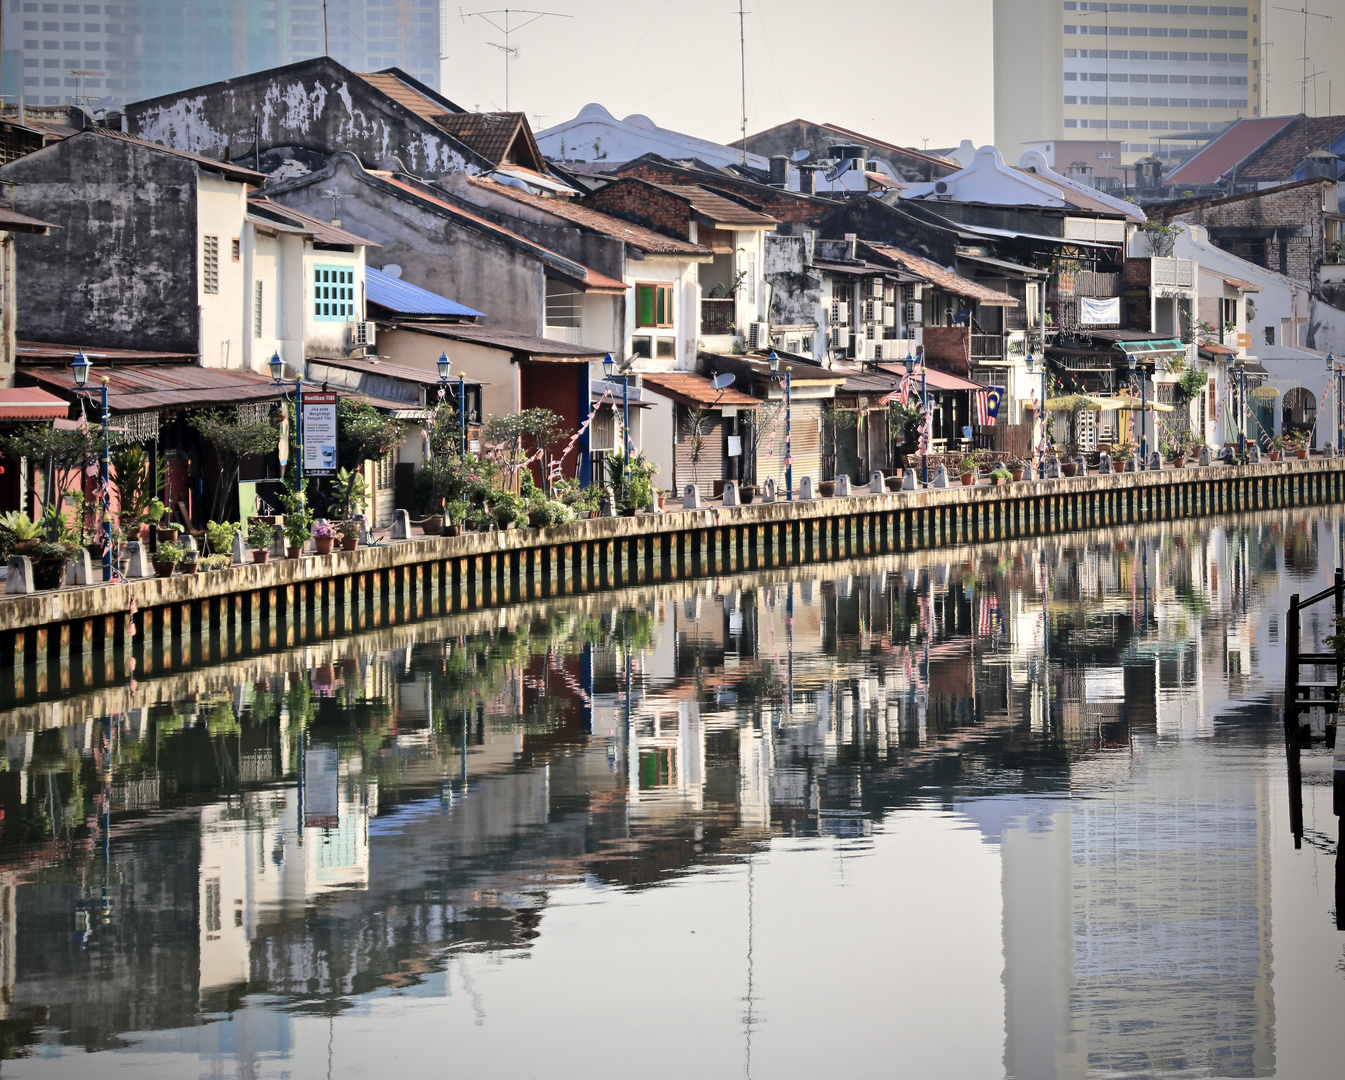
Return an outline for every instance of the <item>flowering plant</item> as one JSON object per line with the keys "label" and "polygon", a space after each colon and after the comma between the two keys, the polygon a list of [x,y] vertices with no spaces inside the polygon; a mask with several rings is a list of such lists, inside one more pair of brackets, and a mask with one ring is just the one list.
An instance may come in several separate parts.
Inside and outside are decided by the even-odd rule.
{"label": "flowering plant", "polygon": [[336,530],[330,521],[324,519],[318,522],[314,527],[312,532],[313,538],[320,539],[335,538],[336,534]]}

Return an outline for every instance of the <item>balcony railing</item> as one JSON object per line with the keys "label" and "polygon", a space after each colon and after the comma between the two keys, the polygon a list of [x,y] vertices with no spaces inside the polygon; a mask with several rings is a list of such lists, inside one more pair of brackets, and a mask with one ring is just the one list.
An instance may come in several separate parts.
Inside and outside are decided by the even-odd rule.
{"label": "balcony railing", "polygon": [[972,364],[1004,360],[1004,339],[1001,335],[981,334],[972,334],[971,339],[971,360]]}
{"label": "balcony railing", "polygon": [[544,337],[549,340],[553,340],[577,346],[582,345],[582,327],[559,326],[547,325],[544,329]]}
{"label": "balcony railing", "polygon": [[1156,285],[1190,289],[1194,287],[1195,265],[1192,260],[1169,257],[1154,257],[1152,261],[1151,283]]}
{"label": "balcony railing", "polygon": [[735,312],[736,300],[732,297],[726,298],[701,298],[701,335],[728,335],[734,333]]}

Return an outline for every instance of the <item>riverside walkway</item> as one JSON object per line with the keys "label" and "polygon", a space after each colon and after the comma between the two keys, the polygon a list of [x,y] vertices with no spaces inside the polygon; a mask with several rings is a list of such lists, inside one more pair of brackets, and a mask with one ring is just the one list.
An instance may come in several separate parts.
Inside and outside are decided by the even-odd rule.
{"label": "riverside walkway", "polygon": [[0,665],[21,675],[27,667],[66,690],[114,681],[137,655],[140,674],[245,651],[274,648],[419,618],[605,588],[910,550],[939,548],[1127,524],[1345,501],[1345,458],[1317,458],[1246,466],[1214,466],[877,494],[589,519],[551,528],[416,538],[316,556],[237,565],[221,570],[0,598]]}

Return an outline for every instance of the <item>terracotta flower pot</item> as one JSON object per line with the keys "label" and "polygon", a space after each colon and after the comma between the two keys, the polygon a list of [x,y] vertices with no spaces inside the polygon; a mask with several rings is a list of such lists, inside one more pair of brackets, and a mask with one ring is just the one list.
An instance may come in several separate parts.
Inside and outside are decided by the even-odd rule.
{"label": "terracotta flower pot", "polygon": [[173,575],[176,564],[172,562],[154,560],[153,565],[156,575],[160,577],[168,577]]}
{"label": "terracotta flower pot", "polygon": [[456,524],[452,525],[446,525],[443,530],[443,535],[453,537],[461,536],[464,527],[460,524]]}
{"label": "terracotta flower pot", "polygon": [[976,475],[972,472],[969,472],[961,474],[961,481],[964,486],[973,486],[976,482]]}
{"label": "terracotta flower pot", "polygon": [[299,559],[302,553],[302,545],[298,546],[287,546],[286,550],[287,558],[292,559]]}
{"label": "terracotta flower pot", "polygon": [[358,536],[353,537],[342,537],[341,542],[342,551],[355,551],[358,545]]}
{"label": "terracotta flower pot", "polygon": [[1113,462],[1113,471],[1117,473],[1124,473],[1126,470],[1126,459],[1118,459]]}
{"label": "terracotta flower pot", "polygon": [[1061,471],[1063,476],[1068,477],[1075,477],[1077,474],[1077,463],[1072,461],[1061,463]]}
{"label": "terracotta flower pot", "polygon": [[1281,450],[1271,450],[1269,453],[1269,460],[1273,462],[1277,462],[1281,460],[1282,454]]}
{"label": "terracotta flower pot", "polygon": [[821,481],[818,485],[819,498],[830,498],[835,497],[836,484],[835,481]]}
{"label": "terracotta flower pot", "polygon": [[314,537],[315,552],[319,555],[326,555],[331,553],[335,538],[330,535],[325,537]]}
{"label": "terracotta flower pot", "polygon": [[263,548],[252,550],[253,559],[254,563],[259,564],[267,562],[269,555],[269,549]]}
{"label": "terracotta flower pot", "polygon": [[1180,469],[1185,467],[1186,461],[1184,454],[1173,455],[1172,462],[1174,468]]}
{"label": "terracotta flower pot", "polygon": [[422,530],[425,535],[441,535],[444,528],[444,517],[441,513],[427,516],[422,523]]}
{"label": "terracotta flower pot", "polygon": [[1305,460],[1308,455],[1308,449],[1304,447],[1296,449],[1296,457],[1300,460]]}
{"label": "terracotta flower pot", "polygon": [[1010,470],[1013,481],[1018,482],[1023,480],[1025,470],[1020,468]]}

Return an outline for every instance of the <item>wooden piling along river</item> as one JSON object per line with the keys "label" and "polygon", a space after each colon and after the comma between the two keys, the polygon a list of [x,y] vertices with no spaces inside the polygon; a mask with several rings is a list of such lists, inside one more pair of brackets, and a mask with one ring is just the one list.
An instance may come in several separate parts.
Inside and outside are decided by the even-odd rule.
{"label": "wooden piling along river", "polygon": [[177,664],[209,661],[428,616],[607,588],[895,552],[1054,534],[1112,526],[1345,501],[1345,459],[1334,458],[1240,466],[1207,467],[726,507],[584,520],[553,528],[422,538],[291,560],[232,566],[225,570],[10,597],[0,600],[0,665],[14,669],[19,683],[33,667],[38,691],[96,686],[119,677],[133,655],[141,675]]}

